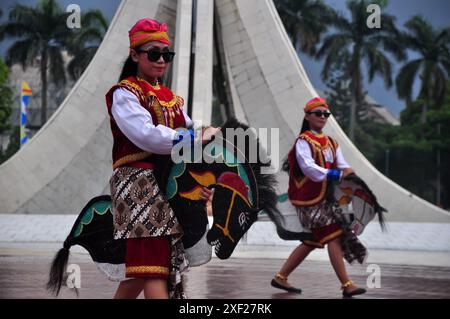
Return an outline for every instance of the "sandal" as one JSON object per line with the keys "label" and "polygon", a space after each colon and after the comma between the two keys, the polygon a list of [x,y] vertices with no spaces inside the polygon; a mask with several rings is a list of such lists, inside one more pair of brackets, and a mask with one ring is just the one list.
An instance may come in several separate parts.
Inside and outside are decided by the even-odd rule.
{"label": "sandal", "polygon": [[349,280],[341,286],[341,288],[343,291],[342,293],[345,298],[350,298],[354,296],[359,295],[366,293],[366,289],[362,288],[357,288],[349,292],[348,293],[345,289],[353,284],[353,281]]}
{"label": "sandal", "polygon": [[[290,285],[287,281],[287,277],[284,276],[278,273],[274,276],[276,277],[272,279],[271,284],[274,287],[280,289],[285,290],[291,293],[297,293],[299,294],[303,291],[299,288],[296,288]],[[279,283],[280,280],[283,284]],[[276,280],[278,279],[279,281]]]}

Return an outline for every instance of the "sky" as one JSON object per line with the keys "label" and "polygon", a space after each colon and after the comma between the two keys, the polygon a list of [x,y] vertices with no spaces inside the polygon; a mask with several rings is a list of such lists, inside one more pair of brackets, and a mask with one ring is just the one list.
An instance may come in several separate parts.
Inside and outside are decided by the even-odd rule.
{"label": "sky", "polygon": [[[102,9],[103,13],[109,20],[113,17],[115,12],[117,8],[120,3],[120,0],[58,0],[57,2],[60,4],[62,8],[66,8],[70,4],[78,4],[82,11],[92,9]],[[35,6],[38,2],[38,0],[1,0],[0,7],[3,11],[3,19],[4,21],[10,8],[16,3],[28,6]]]}
{"label": "sky", "polygon": [[[383,11],[396,17],[398,27],[402,28],[405,22],[415,15],[420,15],[432,23],[435,28],[450,27],[450,20],[448,16],[450,12],[450,0],[390,0],[388,5]],[[404,101],[398,99],[394,86],[387,90],[382,80],[377,76],[372,83],[367,83],[367,77],[366,75],[364,87],[368,92],[370,96],[382,105],[387,107],[394,115],[398,116],[400,112],[404,107]],[[92,9],[101,9],[106,17],[110,22],[121,0],[57,0],[64,9],[71,3],[75,3],[79,5],[82,11]],[[300,58],[308,74],[313,85],[318,89],[323,91],[327,88],[320,77],[321,70],[323,65],[322,61],[317,61],[300,53]],[[16,3],[33,6],[38,2],[35,0],[1,0],[0,7],[3,11],[3,17],[0,18],[0,23],[7,20],[9,9]],[[324,0],[324,2],[343,14],[347,13],[345,0]],[[7,48],[11,45],[11,41],[6,40],[0,43],[0,56],[3,57]],[[401,66],[393,60],[393,76],[394,78]],[[416,55],[412,52],[408,52],[408,59],[413,59]],[[414,86],[416,94],[418,91],[419,83],[417,80]]]}

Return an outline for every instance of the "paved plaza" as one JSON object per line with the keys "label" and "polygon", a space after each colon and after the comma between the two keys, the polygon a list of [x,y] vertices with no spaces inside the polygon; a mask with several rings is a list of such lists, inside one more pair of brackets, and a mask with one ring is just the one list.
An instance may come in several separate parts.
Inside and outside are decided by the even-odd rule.
{"label": "paved plaza", "polygon": [[[300,299],[323,298],[341,298],[339,284],[323,250],[307,259],[290,277],[290,281],[304,290],[302,294],[289,294],[270,286],[270,281],[273,275],[280,267],[290,250],[277,247],[259,247],[253,246],[240,248],[233,257],[225,261],[214,258],[207,264],[199,267],[191,268],[187,275],[186,291],[189,298],[246,299]],[[450,268],[448,264],[449,253],[373,251],[365,265],[354,265],[347,267],[352,278],[359,286],[365,286],[368,277],[367,266],[377,261],[381,273],[380,288],[368,288],[368,293],[357,298],[450,298]],[[0,247],[0,298],[53,298],[45,289],[49,265],[59,245],[24,243],[20,244],[2,243]],[[83,298],[90,299],[94,298],[109,299],[114,295],[117,284],[106,279],[99,271],[86,252],[78,247],[72,247],[69,264],[79,264],[81,272],[81,286],[78,297],[73,290],[64,286],[59,297],[64,299]]]}

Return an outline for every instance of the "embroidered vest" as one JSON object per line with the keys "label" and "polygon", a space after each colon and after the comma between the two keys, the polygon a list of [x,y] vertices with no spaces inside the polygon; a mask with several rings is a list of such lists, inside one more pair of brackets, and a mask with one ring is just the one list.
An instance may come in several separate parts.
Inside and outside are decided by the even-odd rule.
{"label": "embroidered vest", "polygon": [[173,129],[186,126],[186,124],[182,109],[184,101],[181,97],[174,94],[171,90],[166,87],[161,85],[153,86],[146,81],[142,79],[134,77],[128,77],[110,89],[106,95],[106,100],[113,139],[113,148],[112,152],[113,162],[113,169],[124,165],[142,161],[152,163],[152,153],[142,150],[131,142],[121,131],[117,125],[111,113],[111,109],[113,102],[113,93],[118,88],[124,88],[133,93],[137,98],[141,106],[151,114],[152,120],[155,126],[159,124],[164,125]]}
{"label": "embroidered vest", "polygon": [[[312,206],[318,204],[324,200],[326,194],[327,184],[327,180],[320,182],[313,181],[302,172],[298,164],[296,157],[296,150],[295,145],[299,139],[305,140],[310,147],[312,156],[316,164],[324,168],[336,168],[336,152],[338,145],[334,139],[325,135],[316,135],[310,131],[305,131],[297,138],[296,142],[288,154],[289,168],[290,166],[289,179],[288,196],[292,204],[296,206]],[[325,152],[331,152],[332,158],[332,162],[326,161]]]}

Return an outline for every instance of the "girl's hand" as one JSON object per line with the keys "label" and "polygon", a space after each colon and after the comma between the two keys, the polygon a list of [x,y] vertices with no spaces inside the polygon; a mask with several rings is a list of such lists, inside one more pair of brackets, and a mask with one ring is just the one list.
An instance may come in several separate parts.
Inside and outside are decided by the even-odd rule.
{"label": "girl's hand", "polygon": [[202,143],[204,144],[211,140],[212,137],[219,131],[220,131],[220,128],[216,128],[211,126],[208,127],[203,129],[202,132]]}
{"label": "girl's hand", "polygon": [[353,169],[351,168],[345,168],[343,171],[342,179],[343,178],[344,178],[350,174],[355,173]]}
{"label": "girl's hand", "polygon": [[201,198],[204,200],[206,200],[206,208],[207,214],[208,216],[212,216],[212,202],[214,193],[214,189],[209,189],[205,187],[202,190],[201,194]]}
{"label": "girl's hand", "polygon": [[205,186],[202,190],[200,195],[201,199],[206,201],[211,200],[212,202],[212,198],[214,191],[214,189],[209,189],[206,187]]}

